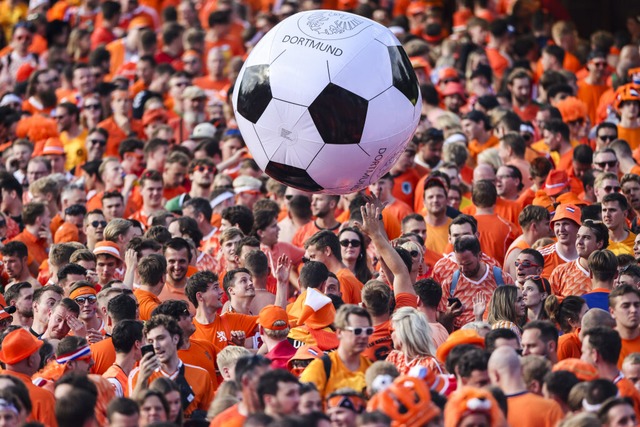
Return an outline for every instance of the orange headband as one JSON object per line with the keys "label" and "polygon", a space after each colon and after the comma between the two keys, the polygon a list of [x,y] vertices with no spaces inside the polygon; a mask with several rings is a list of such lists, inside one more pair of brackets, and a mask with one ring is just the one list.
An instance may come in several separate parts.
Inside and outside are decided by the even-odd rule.
{"label": "orange headband", "polygon": [[85,295],[95,295],[97,294],[96,290],[88,286],[83,286],[71,292],[70,296],[69,297],[74,300],[78,297]]}

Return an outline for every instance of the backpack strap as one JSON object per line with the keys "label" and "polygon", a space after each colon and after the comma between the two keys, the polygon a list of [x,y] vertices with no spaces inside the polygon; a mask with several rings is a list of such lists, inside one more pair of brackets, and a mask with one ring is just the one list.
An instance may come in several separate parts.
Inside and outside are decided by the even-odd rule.
{"label": "backpack strap", "polygon": [[494,278],[496,282],[497,286],[503,286],[504,284],[503,278],[502,277],[502,273],[503,273],[501,268],[497,266],[493,266],[493,272]]}
{"label": "backpack strap", "polygon": [[325,373],[325,379],[326,377],[324,389],[326,390],[326,387],[329,381],[332,364],[332,362],[328,354],[324,353],[321,357]]}
{"label": "backpack strap", "polygon": [[458,268],[453,274],[452,281],[450,287],[450,297],[453,298],[457,284],[460,278],[461,272]]}

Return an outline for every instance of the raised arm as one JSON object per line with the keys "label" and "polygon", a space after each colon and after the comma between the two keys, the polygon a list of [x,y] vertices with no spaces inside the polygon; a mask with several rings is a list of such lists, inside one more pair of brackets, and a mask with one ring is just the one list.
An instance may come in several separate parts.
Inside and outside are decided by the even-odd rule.
{"label": "raised arm", "polygon": [[415,295],[415,291],[407,268],[400,256],[393,247],[387,236],[380,218],[380,208],[375,207],[370,202],[361,207],[361,212],[363,220],[362,224],[357,224],[362,232],[368,235],[378,251],[379,255],[384,261],[389,269],[393,274],[393,285],[395,294],[405,293]]}

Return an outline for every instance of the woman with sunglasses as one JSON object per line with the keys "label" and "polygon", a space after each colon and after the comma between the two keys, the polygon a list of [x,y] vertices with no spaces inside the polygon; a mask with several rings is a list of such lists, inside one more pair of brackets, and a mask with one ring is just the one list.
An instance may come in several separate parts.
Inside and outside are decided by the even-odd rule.
{"label": "woman with sunglasses", "polygon": [[428,268],[425,263],[424,258],[424,251],[423,247],[419,244],[413,241],[409,241],[401,244],[400,247],[408,251],[411,256],[412,264],[410,272],[410,276],[413,284],[418,280],[418,277],[422,277],[428,273]]}
{"label": "woman with sunglasses", "polygon": [[488,322],[493,329],[511,329],[517,335],[519,343],[521,340],[521,334],[520,323],[525,314],[525,305],[523,300],[522,291],[518,288],[514,286],[499,286],[495,291],[489,303]]}
{"label": "woman with sunglasses", "polygon": [[526,278],[522,288],[522,295],[523,301],[527,310],[527,321],[542,320],[548,320],[548,315],[544,308],[545,299],[551,294],[551,288],[548,280],[540,276],[534,275],[536,276],[529,276]]}
{"label": "woman with sunglasses", "polygon": [[103,120],[102,107],[101,101],[99,96],[95,94],[92,94],[85,97],[83,101],[80,117],[82,126],[87,130],[96,128],[101,121]]}
{"label": "woman with sunglasses", "polygon": [[338,235],[341,248],[342,261],[361,283],[365,283],[371,279],[372,275],[368,265],[367,256],[367,249],[364,237],[360,231],[353,227],[344,227]]}
{"label": "woman with sunglasses", "polygon": [[429,371],[443,373],[443,369],[435,356],[436,350],[432,337],[431,329],[425,316],[416,309],[411,307],[403,307],[396,310],[391,319],[391,337],[393,342],[394,348],[387,357],[386,361],[394,364],[401,375],[407,375],[411,369],[416,366],[426,367]]}

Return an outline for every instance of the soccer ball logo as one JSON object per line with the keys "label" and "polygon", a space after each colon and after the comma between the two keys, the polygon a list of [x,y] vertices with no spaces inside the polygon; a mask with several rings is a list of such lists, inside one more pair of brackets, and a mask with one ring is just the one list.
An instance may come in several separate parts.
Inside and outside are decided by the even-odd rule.
{"label": "soccer ball logo", "polygon": [[271,30],[252,51],[239,74],[233,96],[233,105],[240,130],[256,162],[271,177],[290,186],[307,191],[340,194],[357,191],[376,181],[389,170],[411,138],[419,120],[421,109],[419,86],[408,57],[393,34],[383,26],[365,18],[344,12],[320,10],[300,13],[286,19]]}

